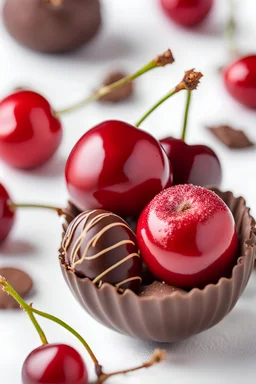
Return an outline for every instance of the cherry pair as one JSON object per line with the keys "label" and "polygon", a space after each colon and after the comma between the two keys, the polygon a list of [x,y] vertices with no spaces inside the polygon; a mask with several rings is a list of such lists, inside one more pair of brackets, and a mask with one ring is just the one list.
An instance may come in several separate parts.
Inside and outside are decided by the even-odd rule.
{"label": "cherry pair", "polygon": [[63,130],[60,118],[63,114],[82,107],[93,101],[95,101],[118,88],[137,78],[143,74],[157,67],[162,67],[174,61],[171,51],[169,50],[158,56],[133,74],[122,79],[108,86],[104,86],[91,95],[91,96],[72,106],[59,111],[54,111],[48,101],[42,95],[30,90],[19,90],[0,101],[0,158],[12,167],[26,169],[38,167],[46,162],[57,150],[62,140]]}
{"label": "cherry pair", "polygon": [[140,119],[136,125],[138,127],[150,113],[171,96],[182,90],[187,90],[188,94],[185,113],[183,131],[181,140],[170,137],[158,141],[146,132],[124,122],[118,121],[107,121],[96,126],[83,135],[71,152],[67,161],[65,174],[68,190],[73,203],[81,210],[94,209],[100,208],[111,211],[125,218],[129,216],[138,217],[145,206],[158,193],[174,184],[192,183],[203,186],[219,185],[221,178],[221,166],[216,154],[209,148],[203,145],[189,146],[184,142],[186,130],[191,91],[197,87],[201,74],[191,70],[186,72],[184,77],[179,84],[159,101]]}
{"label": "cherry pair", "polygon": [[45,334],[38,322],[35,315],[45,318],[59,325],[67,330],[80,341],[88,353],[94,365],[96,374],[98,379],[96,384],[102,384],[111,377],[149,367],[165,359],[165,351],[156,349],[149,361],[134,368],[111,373],[107,374],[103,372],[102,368],[93,352],[84,338],[71,327],[60,319],[50,314],[38,310],[25,302],[8,282],[4,277],[0,276],[0,285],[6,293],[11,295],[18,303],[23,310],[27,313],[33,324],[41,340],[42,345],[31,352],[26,359],[23,365],[22,372],[22,384],[89,384],[87,368],[81,355],[71,346],[64,344],[49,344]]}

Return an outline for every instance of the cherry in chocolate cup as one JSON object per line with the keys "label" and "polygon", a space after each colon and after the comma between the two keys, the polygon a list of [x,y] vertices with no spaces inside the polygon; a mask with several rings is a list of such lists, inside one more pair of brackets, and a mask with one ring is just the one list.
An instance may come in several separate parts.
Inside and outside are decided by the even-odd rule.
{"label": "cherry in chocolate cup", "polygon": [[[239,253],[236,263],[229,276],[220,278],[217,284],[208,284],[202,289],[194,288],[188,292],[171,287],[168,289],[161,284],[154,283],[153,288],[143,287],[136,293],[127,288],[122,294],[111,284],[103,283],[99,288],[87,278],[81,278],[66,267],[63,258],[63,249],[60,249],[60,264],[63,275],[74,296],[86,311],[100,323],[115,331],[140,339],[161,342],[173,342],[183,340],[208,329],[220,322],[234,307],[245,288],[252,272],[256,253],[255,221],[250,214],[250,209],[246,207],[246,201],[241,197],[236,198],[232,192],[222,192],[216,189],[214,191],[223,199],[230,209],[234,217],[239,238]],[[68,216],[63,226],[64,236],[69,223]],[[71,204],[68,209],[74,214],[78,213]]]}

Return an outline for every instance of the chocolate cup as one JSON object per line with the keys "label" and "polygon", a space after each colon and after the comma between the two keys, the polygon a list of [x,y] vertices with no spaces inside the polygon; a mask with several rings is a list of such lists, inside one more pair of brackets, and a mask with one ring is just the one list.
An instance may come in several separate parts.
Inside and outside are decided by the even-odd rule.
{"label": "chocolate cup", "polygon": [[[222,198],[229,207],[234,217],[240,242],[239,256],[230,277],[222,277],[216,285],[210,284],[203,289],[194,288],[189,292],[175,291],[171,294],[163,297],[153,296],[139,296],[128,289],[122,294],[118,293],[114,286],[104,283],[99,289],[89,279],[77,277],[74,273],[66,269],[62,259],[62,252],[60,248],[60,262],[63,275],[72,293],[86,311],[99,322],[113,330],[140,339],[161,342],[176,342],[197,334],[212,327],[221,321],[234,307],[246,287],[253,268],[256,251],[255,221],[250,214],[250,209],[246,207],[246,201],[241,197],[237,198],[230,192],[224,192],[214,189],[217,194]],[[69,220],[66,220],[63,227],[65,231]],[[73,207],[69,209],[75,213]]]}

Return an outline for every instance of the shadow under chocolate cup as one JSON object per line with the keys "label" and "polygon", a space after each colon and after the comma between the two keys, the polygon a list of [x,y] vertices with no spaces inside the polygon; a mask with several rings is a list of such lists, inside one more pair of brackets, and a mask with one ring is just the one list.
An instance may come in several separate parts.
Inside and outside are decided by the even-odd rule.
{"label": "shadow under chocolate cup", "polygon": [[[256,253],[255,221],[250,214],[250,209],[246,207],[246,203],[243,197],[236,198],[231,192],[222,192],[213,188],[214,193],[219,195],[229,207],[234,217],[239,238],[239,254],[236,264],[228,277],[222,277],[217,284],[209,284],[203,289],[194,288],[189,292],[172,289],[163,291],[159,287],[159,295],[157,289],[147,290],[147,295],[138,295],[128,289],[121,293],[112,285],[105,283],[99,288],[88,279],[79,277],[65,266],[63,258],[63,252],[61,248],[59,257],[62,272],[67,284],[75,297],[85,310],[94,318],[102,324],[120,333],[140,339],[161,342],[173,342],[182,340],[199,333],[212,327],[221,321],[234,307],[245,288],[252,272]],[[64,231],[63,236],[70,221],[70,217],[66,217],[63,227]],[[68,210],[77,216],[78,211],[70,204]]]}

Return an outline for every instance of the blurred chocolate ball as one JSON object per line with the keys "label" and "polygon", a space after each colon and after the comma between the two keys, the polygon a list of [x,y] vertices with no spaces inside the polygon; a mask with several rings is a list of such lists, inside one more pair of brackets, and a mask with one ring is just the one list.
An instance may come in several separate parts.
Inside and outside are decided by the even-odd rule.
{"label": "blurred chocolate ball", "polygon": [[13,38],[23,45],[33,50],[50,53],[64,52],[79,48],[93,38],[100,26],[101,22],[101,17],[99,0],[6,0],[3,9],[3,18],[6,28]]}
{"label": "blurred chocolate ball", "polygon": [[69,225],[64,235],[62,243],[62,258],[67,269],[75,273],[79,277],[83,278],[87,277],[100,287],[105,281],[115,286],[119,289],[123,290],[128,288],[135,291],[139,288],[142,278],[142,262],[138,253],[138,249],[135,234],[124,220],[118,216],[110,212],[99,209],[85,211],[77,216]]}

